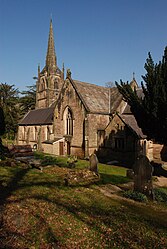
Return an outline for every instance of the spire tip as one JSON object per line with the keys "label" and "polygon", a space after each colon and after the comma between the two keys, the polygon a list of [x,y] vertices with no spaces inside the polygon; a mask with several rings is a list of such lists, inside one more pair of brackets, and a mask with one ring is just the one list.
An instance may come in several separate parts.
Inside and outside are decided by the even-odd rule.
{"label": "spire tip", "polygon": [[133,80],[135,80],[135,72],[133,72]]}

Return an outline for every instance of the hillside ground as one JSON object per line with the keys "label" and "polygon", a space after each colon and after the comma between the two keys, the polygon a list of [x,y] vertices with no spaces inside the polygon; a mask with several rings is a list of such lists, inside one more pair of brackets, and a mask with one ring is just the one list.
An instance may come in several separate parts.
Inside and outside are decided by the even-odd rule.
{"label": "hillside ground", "polygon": [[[122,196],[122,191],[131,188],[133,184],[131,180],[126,177],[126,168],[117,166],[105,165],[99,164],[100,180],[95,182],[91,181],[86,183],[82,182],[82,184],[77,183],[70,186],[65,186],[64,179],[71,170],[75,171],[89,167],[87,161],[77,161],[75,169],[67,168],[67,158],[56,158],[57,164],[48,158],[50,161],[50,166],[43,167],[42,171],[35,168],[26,167],[19,163],[11,167],[4,165],[0,166],[0,199],[1,203],[0,207],[1,215],[0,242],[1,248],[22,249],[41,249],[64,248],[70,249],[77,248],[85,248],[89,249],[94,248],[132,248],[136,249],[145,248],[160,248],[164,249],[167,248],[167,205],[153,201],[142,203],[127,199]],[[167,187],[163,189],[167,192]]]}

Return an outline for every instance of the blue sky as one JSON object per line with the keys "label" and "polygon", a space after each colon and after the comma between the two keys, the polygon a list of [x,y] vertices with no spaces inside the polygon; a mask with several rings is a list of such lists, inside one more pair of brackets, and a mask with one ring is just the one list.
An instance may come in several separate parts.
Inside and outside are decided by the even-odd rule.
{"label": "blue sky", "polygon": [[37,67],[39,62],[42,70],[45,64],[50,18],[52,14],[55,43],[58,65],[61,69],[63,61],[66,69],[70,68],[72,72],[72,78],[87,82],[103,85],[110,81],[115,82],[121,79],[124,81],[131,81],[133,72],[139,84],[142,80],[141,75],[145,74],[144,66],[149,50],[155,62],[158,62],[162,57],[164,49],[167,44],[167,0],[0,0],[0,82],[13,84],[22,91],[26,86],[34,84],[33,76],[37,76]]}

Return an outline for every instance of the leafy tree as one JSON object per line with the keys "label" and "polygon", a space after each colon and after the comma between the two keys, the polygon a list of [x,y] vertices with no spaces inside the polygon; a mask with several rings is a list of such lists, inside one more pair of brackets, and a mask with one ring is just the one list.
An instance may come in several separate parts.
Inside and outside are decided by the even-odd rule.
{"label": "leafy tree", "polygon": [[5,132],[5,121],[3,110],[1,106],[0,108],[0,159],[3,159],[4,155],[4,150],[5,152],[4,148],[6,147],[3,146],[1,137]]}
{"label": "leafy tree", "polygon": [[8,134],[8,136],[12,136],[12,138],[13,138],[17,131],[17,128],[19,116],[19,112],[18,97],[18,89],[16,89],[15,90],[14,85],[9,85],[5,83],[1,83],[0,86],[0,105],[3,110],[4,116],[4,121],[6,125],[5,133],[3,134]]}
{"label": "leafy tree", "polygon": [[3,110],[1,106],[0,107],[0,136],[2,136],[5,132],[5,120]]}
{"label": "leafy tree", "polygon": [[26,87],[30,90],[24,91],[22,91],[21,94],[24,95],[24,96],[19,99],[20,105],[20,111],[22,116],[26,114],[29,110],[31,110],[35,108],[36,98],[36,85],[31,85],[33,86],[28,86]]}
{"label": "leafy tree", "polygon": [[117,88],[123,96],[124,100],[131,106],[131,110],[135,117],[139,126],[142,130],[145,135],[147,135],[148,139],[152,139],[158,143],[167,144],[167,46],[164,51],[164,56],[163,54],[162,60],[155,64],[152,58],[150,53],[148,53],[148,57],[146,61],[145,66],[146,74],[142,77],[145,82],[145,84],[142,83],[142,89],[144,94],[144,98],[138,97],[136,89],[133,91],[129,83],[125,83],[121,81],[119,85],[116,81]]}
{"label": "leafy tree", "polygon": [[111,81],[105,83],[105,87],[110,88],[114,87],[116,85]]}

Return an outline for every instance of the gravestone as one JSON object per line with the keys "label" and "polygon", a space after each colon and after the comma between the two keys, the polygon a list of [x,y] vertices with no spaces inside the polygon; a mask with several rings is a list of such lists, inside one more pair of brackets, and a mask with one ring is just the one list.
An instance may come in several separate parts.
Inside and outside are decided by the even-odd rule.
{"label": "gravestone", "polygon": [[89,158],[90,165],[90,169],[89,167],[90,171],[91,171],[95,172],[98,176],[98,169],[97,164],[98,166],[98,160],[96,154],[91,154]]}
{"label": "gravestone", "polygon": [[153,199],[153,191],[152,178],[153,168],[149,161],[149,160],[146,156],[142,155],[140,155],[136,160],[134,166],[133,165],[134,175],[134,191],[140,192],[144,194],[152,199]]}

